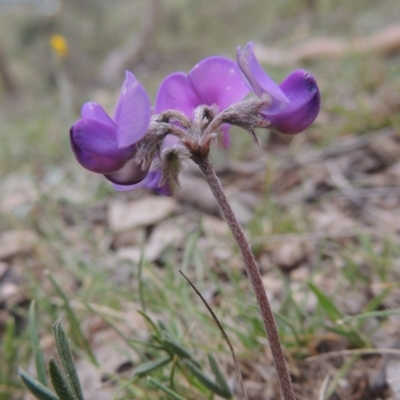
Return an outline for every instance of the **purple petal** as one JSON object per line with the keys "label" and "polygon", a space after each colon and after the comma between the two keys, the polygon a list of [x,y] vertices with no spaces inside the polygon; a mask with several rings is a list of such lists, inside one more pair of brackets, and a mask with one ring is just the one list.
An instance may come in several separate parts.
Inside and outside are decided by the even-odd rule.
{"label": "purple petal", "polygon": [[160,195],[169,197],[173,195],[173,192],[171,186],[167,183],[165,183],[161,185],[162,174],[160,170],[155,170],[151,172],[152,176],[152,179],[147,182],[146,181],[145,187],[155,190]]}
{"label": "purple petal", "polygon": [[128,185],[124,185],[113,183],[113,186],[116,190],[121,191],[127,191],[144,187],[147,187],[151,189],[157,188],[159,186],[159,182],[161,178],[161,173],[159,170],[156,170],[148,172],[144,179],[137,183]]}
{"label": "purple petal", "polygon": [[272,107],[274,108],[274,103],[286,103],[289,101],[282,90],[280,88],[269,76],[263,69],[258,62],[254,54],[253,48],[254,44],[250,41],[242,51],[239,46],[237,53],[237,61],[244,78],[251,89],[260,97],[262,97],[266,94],[270,95],[273,101]]}
{"label": "purple petal", "polygon": [[229,132],[231,125],[227,124],[223,124],[221,127],[221,131],[222,147],[226,149],[230,147],[230,145],[231,141]]}
{"label": "purple petal", "polygon": [[129,159],[134,155],[135,147],[131,146],[126,148],[118,148],[116,140],[116,132],[114,128],[101,122],[89,119],[80,119],[75,123],[71,129],[72,134],[75,145],[82,150],[104,157],[125,161]]}
{"label": "purple petal", "polygon": [[192,118],[194,109],[201,104],[199,99],[187,75],[183,73],[175,73],[166,77],[161,84],[157,94],[155,110],[156,108],[156,113],[160,113],[169,109],[174,110],[178,110],[184,113],[188,118]]}
{"label": "purple petal", "polygon": [[125,161],[115,160],[100,156],[79,148],[74,141],[71,127],[70,134],[71,147],[73,151],[78,162],[86,169],[90,171],[103,174],[108,173],[112,173],[118,170],[124,166]]}
{"label": "purple petal", "polygon": [[180,141],[176,136],[172,135],[167,135],[164,139],[162,144],[161,149],[162,150],[172,147],[180,143]]}
{"label": "purple petal", "polygon": [[318,91],[318,87],[314,78],[312,75],[303,70],[295,70],[279,85],[282,91],[284,92],[290,103],[288,107],[294,107],[295,104],[300,104],[302,105],[306,103],[315,96]]}
{"label": "purple petal", "polygon": [[160,185],[160,180],[161,182],[162,175],[160,170],[153,170],[155,171],[150,171],[147,175],[143,180],[136,184],[130,185],[123,185],[113,184],[114,189],[121,191],[127,191],[131,190],[145,187],[149,189],[155,190],[159,194],[165,196],[172,196],[173,194],[172,190],[169,184],[167,183]]}
{"label": "purple petal", "polygon": [[165,184],[159,187],[154,189],[157,193],[163,196],[169,197],[173,196],[173,191],[171,187],[168,183]]}
{"label": "purple petal", "polygon": [[242,79],[237,64],[228,58],[217,56],[204,59],[191,70],[188,76],[192,85],[196,92],[201,103],[207,105],[211,106],[215,103],[219,108],[219,112],[233,104],[242,100],[247,95],[249,91]]}
{"label": "purple petal", "polygon": [[114,122],[100,105],[94,102],[89,102],[84,104],[81,111],[81,115],[83,119],[89,119],[97,121],[114,128],[115,130],[116,126]]}
{"label": "purple petal", "polygon": [[148,128],[150,117],[150,100],[145,90],[132,73],[127,71],[125,81],[121,89],[120,94],[114,115],[114,120],[117,126],[116,137],[118,147],[127,147],[139,141],[145,134]]}
{"label": "purple petal", "polygon": [[291,102],[278,114],[269,115],[267,109],[263,114],[271,123],[270,129],[286,134],[295,134],[301,132],[314,122],[319,112],[321,100],[320,93],[316,82],[313,76],[302,70],[296,70],[288,76],[280,86]]}
{"label": "purple petal", "polygon": [[141,165],[137,164],[136,159],[130,159],[122,168],[115,172],[110,174],[105,174],[105,176],[108,180],[117,185],[121,185],[123,186],[136,184],[144,180],[148,174],[148,169],[143,170]]}

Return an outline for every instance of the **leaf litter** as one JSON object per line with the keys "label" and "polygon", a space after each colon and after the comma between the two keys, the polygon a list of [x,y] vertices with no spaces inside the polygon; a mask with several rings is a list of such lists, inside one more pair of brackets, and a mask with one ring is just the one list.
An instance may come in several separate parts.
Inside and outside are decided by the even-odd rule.
{"label": "leaf litter", "polygon": [[[285,285],[290,284],[293,298],[303,309],[306,314],[320,312],[318,301],[307,289],[305,283],[311,279],[318,288],[334,298],[336,306],[346,314],[355,315],[361,313],[374,296],[379,296],[386,287],[390,290],[375,307],[379,309],[399,308],[399,254],[394,259],[385,247],[392,240],[398,241],[400,205],[396,184],[399,180],[397,161],[400,157],[399,139],[394,133],[366,142],[362,136],[363,147],[350,150],[346,148],[330,157],[312,156],[312,161],[303,162],[296,169],[284,167],[286,184],[280,182],[283,163],[268,162],[269,168],[279,168],[276,174],[269,172],[274,178],[269,195],[275,207],[276,218],[288,220],[287,232],[281,232],[279,224],[269,221],[259,210],[266,205],[264,190],[255,178],[250,186],[247,172],[230,171],[228,166],[222,177],[223,182],[235,192],[243,184],[257,202],[242,204],[261,217],[261,228],[253,228],[254,219],[245,224],[248,235],[254,239],[254,244],[262,268],[264,285],[276,310],[281,307],[285,296]],[[203,215],[207,207],[197,206],[204,192],[197,191],[197,203],[180,195],[178,200],[162,199],[143,191],[139,198],[133,200],[110,197],[107,205],[109,212],[94,220],[89,218],[87,224],[101,225],[107,229],[99,235],[107,235],[109,263],[117,265],[122,258],[134,264],[139,262],[142,250],[148,262],[157,263],[166,257],[180,260],[188,235],[192,232],[199,231],[198,247],[204,258],[206,267],[218,271],[221,263],[242,268],[236,259],[233,243],[223,221],[209,208],[210,214]],[[290,357],[300,348],[288,347],[288,352],[295,388],[299,399],[316,398],[324,379],[328,376],[337,399],[394,399],[398,390],[396,378],[396,357],[388,355],[357,356],[348,370],[335,381],[349,357],[311,361]],[[39,257],[33,250],[40,239],[34,231],[20,230],[7,230],[0,235],[1,279],[0,302],[10,312],[15,304],[23,304],[23,276],[16,277],[19,263]],[[248,361],[242,360],[245,386],[251,399],[274,399],[276,386],[273,369],[268,372],[264,355],[258,359],[251,355]],[[128,357],[122,341],[110,338],[116,335],[105,324],[90,334],[92,346],[100,359],[104,353],[104,365],[108,373],[115,374],[120,366],[133,358]],[[306,345],[302,350],[305,356],[316,356],[329,352],[351,348],[351,343],[341,334],[326,333],[319,327],[314,333],[310,332],[302,339]],[[112,381],[107,383],[111,388],[104,391],[104,371],[91,367],[84,361],[78,361],[78,369],[84,376],[83,383],[90,398],[99,398],[100,393],[111,393],[114,389]],[[391,317],[383,321],[373,320],[381,328],[370,336],[373,347],[397,347],[400,318]],[[352,278],[343,277],[350,258],[354,264],[354,274],[361,275],[364,281],[352,283]],[[383,257],[390,266],[380,278],[373,272]],[[376,145],[379,141],[381,149],[390,149],[390,157],[385,157],[384,162],[378,160]],[[283,146],[273,152],[275,157],[285,160],[287,149]],[[215,293],[215,286],[211,281],[207,284],[207,273],[205,270],[203,291],[207,292],[207,285]],[[234,377],[230,361],[225,360],[226,372]],[[80,241],[80,235],[65,234],[72,242]],[[298,212],[306,217],[305,223],[298,223]],[[291,192],[295,194],[297,204],[292,208]],[[246,354],[246,350],[237,343],[239,354]],[[67,231],[75,229],[73,225],[62,227]],[[260,168],[257,175],[265,174],[266,168]],[[230,281],[226,276],[222,282],[228,286]],[[90,324],[85,323],[86,329],[90,333]],[[225,299],[222,295],[216,306]],[[253,161],[248,162],[249,171]],[[140,214],[131,216],[140,209]],[[119,321],[118,326],[127,326]],[[85,251],[94,247],[90,244]],[[237,202],[243,201],[238,195]]]}

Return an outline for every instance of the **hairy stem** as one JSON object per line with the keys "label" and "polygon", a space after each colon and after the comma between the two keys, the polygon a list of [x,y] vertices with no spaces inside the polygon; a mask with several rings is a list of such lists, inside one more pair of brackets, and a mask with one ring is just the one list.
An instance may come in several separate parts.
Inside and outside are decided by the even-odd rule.
{"label": "hairy stem", "polygon": [[235,216],[227,199],[220,181],[216,174],[208,157],[204,158],[194,158],[205,177],[210,187],[213,194],[216,199],[233,235],[238,246],[245,264],[246,270],[255,294],[260,309],[267,334],[276,368],[282,396],[284,400],[295,400],[295,397],[288,369],[270,304],[264,288],[258,266],[247,240],[241,227]]}

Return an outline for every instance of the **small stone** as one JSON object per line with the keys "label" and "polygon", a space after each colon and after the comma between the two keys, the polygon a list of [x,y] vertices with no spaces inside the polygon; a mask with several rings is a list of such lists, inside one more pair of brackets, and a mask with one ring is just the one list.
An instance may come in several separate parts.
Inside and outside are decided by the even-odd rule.
{"label": "small stone", "polygon": [[159,258],[164,250],[168,247],[173,245],[175,248],[183,243],[186,235],[184,229],[178,226],[172,221],[167,221],[158,225],[157,225],[153,231],[145,248],[145,258],[150,261],[153,261]]}
{"label": "small stone", "polygon": [[263,274],[262,279],[263,285],[269,297],[273,296],[272,297],[272,299],[276,298],[278,297],[284,293],[284,288],[282,279],[275,276],[271,273],[269,273],[264,275]]}
{"label": "small stone", "polygon": [[207,237],[211,236],[212,237],[223,237],[229,235],[229,229],[226,222],[223,220],[215,217],[209,216],[204,216],[201,221],[202,228],[204,232]]}
{"label": "small stone", "polygon": [[13,297],[18,295],[20,293],[20,289],[18,285],[14,283],[6,283],[1,286],[0,293],[0,301],[3,302]]}
{"label": "small stone", "polygon": [[305,244],[301,241],[296,240],[292,241],[288,241],[276,246],[272,249],[272,253],[271,257],[274,263],[278,266],[282,268],[290,270],[297,267],[299,264],[307,258],[307,250]]}
{"label": "small stone", "polygon": [[4,262],[0,262],[0,279],[4,276],[7,271],[9,266],[8,264]]}
{"label": "small stone", "polygon": [[303,282],[304,282],[309,278],[310,274],[309,270],[307,267],[303,266],[298,268],[297,268],[290,272],[290,277],[292,281]]}
{"label": "small stone", "polygon": [[[165,221],[165,222],[158,224],[154,229],[144,249],[144,258],[149,261],[154,261],[158,259],[166,248],[173,245],[175,247],[183,243],[185,236],[184,229],[178,226],[173,221]],[[139,247],[123,247],[117,250],[117,257],[121,259],[126,259],[135,263],[139,262],[142,251]]]}
{"label": "small stone", "polygon": [[0,260],[3,260],[12,257],[16,255],[30,251],[33,247],[37,241],[37,237],[35,233],[31,231],[25,230],[11,230],[0,234]]}
{"label": "small stone", "polygon": [[142,253],[141,249],[138,247],[122,247],[116,252],[117,258],[124,260],[128,260],[134,262],[134,263],[138,263],[141,257],[141,253]]}
{"label": "small stone", "polygon": [[166,218],[177,210],[178,204],[173,198],[163,197],[150,197],[150,196],[131,202],[123,202],[119,200],[115,200],[110,203],[108,214],[108,220],[110,228],[115,232],[121,232],[141,226],[149,226],[159,222]]}

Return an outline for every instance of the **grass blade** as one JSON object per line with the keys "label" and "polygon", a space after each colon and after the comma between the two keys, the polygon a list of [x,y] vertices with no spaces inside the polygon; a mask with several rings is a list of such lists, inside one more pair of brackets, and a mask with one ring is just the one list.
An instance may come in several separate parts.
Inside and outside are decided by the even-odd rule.
{"label": "grass blade", "polygon": [[134,375],[145,375],[169,363],[172,359],[170,356],[166,356],[158,359],[143,363],[138,366],[134,371]]}
{"label": "grass blade", "polygon": [[107,317],[93,307],[90,303],[86,302],[84,302],[85,306],[92,312],[100,317],[122,340],[140,356],[141,356],[141,354],[139,350],[135,344],[135,341],[126,337],[120,329]]}
{"label": "grass blade", "polygon": [[59,367],[53,359],[50,359],[49,364],[49,371],[51,379],[52,384],[60,400],[75,400],[76,397],[70,384],[64,375]]}
{"label": "grass blade", "polygon": [[372,318],[382,318],[395,315],[399,315],[400,313],[400,309],[390,309],[388,310],[384,310],[367,312],[352,316],[347,316],[338,320],[337,319],[337,324],[341,325],[353,321],[357,321]]}
{"label": "grass blade", "polygon": [[231,391],[230,389],[223,374],[222,373],[213,355],[208,353],[208,357],[210,365],[215,377],[216,381],[219,385],[226,393],[230,393],[231,397],[232,395]]}
{"label": "grass blade", "polygon": [[186,271],[193,256],[197,243],[198,240],[200,236],[200,232],[198,231],[189,235],[188,240],[187,240],[182,259],[181,270]]}
{"label": "grass blade", "polygon": [[33,300],[30,305],[29,312],[29,327],[31,344],[34,358],[35,362],[37,377],[38,381],[47,387],[47,378],[46,367],[44,359],[43,353],[40,346],[40,341],[38,333],[38,329],[36,320],[36,316],[35,303]]}
{"label": "grass blade", "polygon": [[363,309],[363,313],[377,311],[378,307],[381,305],[384,300],[391,292],[391,290],[387,289],[381,293],[370,300]]}
{"label": "grass blade", "polygon": [[348,341],[350,346],[358,348],[361,347],[367,347],[371,346],[368,339],[361,332],[354,329],[342,329],[339,327],[334,327],[323,324],[323,325],[327,330],[336,334],[340,336],[345,337],[347,341]]}
{"label": "grass blade", "polygon": [[[234,363],[237,376],[239,382],[241,387],[243,396],[245,400],[249,400],[244,386],[243,378],[241,372],[240,367],[235,351],[231,342],[228,336],[219,320],[211,307],[196,287],[186,275],[180,270],[179,271],[202,301],[211,315],[218,327],[220,331],[230,350],[232,358]],[[212,361],[211,361],[209,356],[211,367],[213,369]],[[218,365],[217,367],[218,371],[219,371]],[[223,378],[224,382],[225,380],[224,376]],[[215,361],[212,356],[213,361]]]}
{"label": "grass blade", "polygon": [[76,342],[80,344],[81,346],[86,352],[92,363],[99,367],[99,365],[90,346],[89,342],[83,333],[81,329],[80,324],[70,304],[69,300],[57,282],[49,272],[48,276],[55,289],[64,302],[64,304],[67,315],[70,325],[72,334],[74,335]]}
{"label": "grass blade", "polygon": [[140,310],[137,310],[137,311],[149,324],[153,329],[158,338],[160,338],[160,332],[156,325],[146,313]]}
{"label": "grass blade", "polygon": [[[16,335],[16,328],[14,319],[10,318],[6,321],[5,331],[3,338],[2,349],[2,354],[3,358],[1,361],[1,366],[5,369],[0,368],[0,382],[8,384],[12,382],[15,369],[15,365],[17,360],[18,352],[18,346],[15,341]],[[1,374],[4,373],[4,376]],[[1,356],[1,350],[0,353]]]}
{"label": "grass blade", "polygon": [[144,299],[143,280],[142,272],[145,261],[144,249],[142,245],[138,267],[138,282],[139,296],[141,307],[144,313],[145,311],[146,313],[146,304]]}
{"label": "grass blade", "polygon": [[184,363],[199,382],[200,382],[208,389],[213,393],[218,395],[226,399],[230,399],[232,396],[230,390],[226,391],[222,388],[209,377],[204,373],[193,363],[189,359],[182,360]]}
{"label": "grass blade", "polygon": [[54,326],[54,330],[55,334],[56,344],[59,356],[62,363],[69,382],[78,400],[84,400],[83,394],[78,375],[76,370],[75,365],[70,347],[69,348],[68,340],[62,327],[58,321]]}
{"label": "grass blade", "polygon": [[183,359],[192,359],[192,357],[189,351],[182,345],[168,334],[163,334],[162,341],[162,342],[165,346],[165,348],[169,350],[172,353]]}
{"label": "grass blade", "polygon": [[175,392],[169,388],[153,378],[149,377],[147,377],[147,381],[155,386],[167,394],[171,397],[176,400],[188,400],[186,399]]}
{"label": "grass blade", "polygon": [[43,385],[38,381],[31,378],[21,369],[20,368],[19,373],[24,383],[32,394],[38,399],[41,400],[59,400],[57,396],[46,387]]}
{"label": "grass blade", "polygon": [[331,300],[331,299],[324,294],[321,290],[316,287],[313,283],[309,282],[308,285],[311,290],[317,298],[320,306],[326,313],[329,319],[334,323],[339,319],[343,318],[344,314],[339,311],[339,310]]}
{"label": "grass blade", "polygon": [[284,325],[288,327],[293,334],[294,337],[297,345],[300,347],[304,345],[304,343],[300,338],[296,329],[290,320],[285,316],[279,313],[274,313],[275,318]]}
{"label": "grass blade", "polygon": [[338,371],[332,380],[326,392],[325,397],[326,399],[330,399],[333,394],[334,394],[337,387],[338,386],[341,379],[348,374],[349,371],[359,357],[359,356],[355,355],[354,356],[347,360],[345,362]]}

